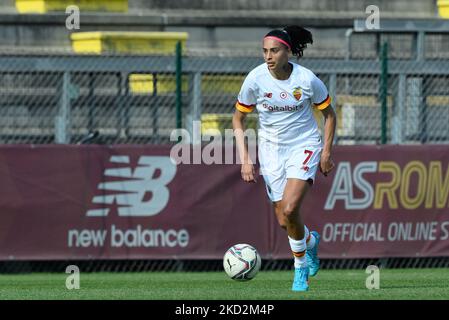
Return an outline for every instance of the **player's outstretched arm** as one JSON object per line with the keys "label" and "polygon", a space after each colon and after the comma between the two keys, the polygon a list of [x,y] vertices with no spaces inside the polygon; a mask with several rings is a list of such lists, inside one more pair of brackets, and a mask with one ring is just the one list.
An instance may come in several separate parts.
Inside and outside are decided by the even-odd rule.
{"label": "player's outstretched arm", "polygon": [[254,167],[252,162],[249,156],[249,152],[245,143],[244,134],[244,121],[246,114],[242,112],[237,109],[236,108],[232,120],[234,133],[236,140],[237,147],[242,165],[241,170],[242,179],[246,182],[256,182],[256,177]]}
{"label": "player's outstretched arm", "polygon": [[332,161],[331,154],[336,125],[336,115],[331,105],[321,111],[323,115],[325,120],[324,129],[324,143],[323,150],[321,155],[320,164],[320,171],[326,176],[334,167],[334,162]]}

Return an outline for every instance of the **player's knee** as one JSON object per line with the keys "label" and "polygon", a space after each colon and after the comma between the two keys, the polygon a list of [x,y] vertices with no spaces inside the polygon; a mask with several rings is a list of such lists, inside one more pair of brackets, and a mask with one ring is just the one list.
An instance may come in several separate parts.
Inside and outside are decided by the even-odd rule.
{"label": "player's knee", "polygon": [[288,220],[292,219],[296,216],[298,211],[296,206],[292,204],[286,204],[283,209],[283,213],[284,217]]}

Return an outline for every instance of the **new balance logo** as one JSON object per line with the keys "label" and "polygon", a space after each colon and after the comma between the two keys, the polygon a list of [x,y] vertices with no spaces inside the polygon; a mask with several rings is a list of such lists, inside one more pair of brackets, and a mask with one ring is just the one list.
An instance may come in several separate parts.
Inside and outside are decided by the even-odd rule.
{"label": "new balance logo", "polygon": [[[116,203],[119,216],[135,216],[142,217],[155,215],[164,209],[169,200],[169,189],[165,186],[171,182],[176,173],[176,165],[172,163],[171,158],[164,156],[141,156],[138,161],[138,165],[133,171],[131,167],[123,167],[106,169],[104,173],[106,180],[115,180],[98,184],[98,189],[106,194],[93,197],[92,203],[110,205]],[[110,208],[88,210],[86,214],[91,217],[108,216]],[[111,156],[110,162],[117,164],[130,164],[130,158],[127,156]],[[153,195],[148,200],[144,200],[149,194]]]}

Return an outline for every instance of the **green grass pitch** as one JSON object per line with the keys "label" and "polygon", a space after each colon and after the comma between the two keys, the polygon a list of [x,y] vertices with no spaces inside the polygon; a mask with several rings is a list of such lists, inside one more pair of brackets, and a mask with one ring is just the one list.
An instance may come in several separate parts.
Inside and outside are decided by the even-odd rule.
{"label": "green grass pitch", "polygon": [[310,290],[304,293],[295,293],[290,291],[293,271],[262,271],[251,281],[239,282],[229,279],[224,272],[153,272],[131,273],[80,273],[80,290],[68,290],[65,285],[67,273],[41,273],[13,275],[9,274],[0,274],[0,299],[127,299],[153,299],[200,300],[213,299],[234,300],[238,299],[253,300],[276,299],[288,300],[295,299],[449,299],[449,269],[380,269],[380,290],[368,290],[365,286],[367,274],[362,270],[321,270],[317,276],[311,279]]}

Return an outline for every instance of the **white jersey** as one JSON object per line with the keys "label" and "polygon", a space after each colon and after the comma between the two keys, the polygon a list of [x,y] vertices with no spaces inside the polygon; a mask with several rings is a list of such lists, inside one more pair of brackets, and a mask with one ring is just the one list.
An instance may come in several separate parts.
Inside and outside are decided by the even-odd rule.
{"label": "white jersey", "polygon": [[252,70],[247,76],[241,88],[236,105],[237,109],[243,112],[250,112],[257,108],[259,115],[259,139],[273,142],[280,145],[313,146],[322,146],[322,140],[313,114],[312,107],[322,110],[330,105],[330,99],[327,89],[321,80],[310,70],[295,63],[290,62],[294,67],[288,80],[277,80],[270,73],[266,62]]}

